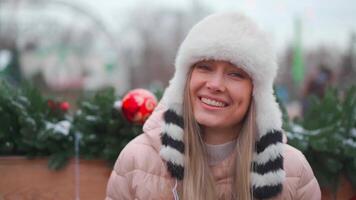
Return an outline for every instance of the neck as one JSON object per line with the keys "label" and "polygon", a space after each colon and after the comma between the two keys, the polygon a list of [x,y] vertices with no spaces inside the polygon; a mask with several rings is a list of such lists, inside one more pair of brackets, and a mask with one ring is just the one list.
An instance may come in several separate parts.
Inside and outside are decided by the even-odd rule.
{"label": "neck", "polygon": [[206,144],[210,144],[214,145],[219,144],[223,144],[236,139],[238,136],[241,128],[241,124],[237,126],[227,128],[209,127],[203,127],[203,139]]}

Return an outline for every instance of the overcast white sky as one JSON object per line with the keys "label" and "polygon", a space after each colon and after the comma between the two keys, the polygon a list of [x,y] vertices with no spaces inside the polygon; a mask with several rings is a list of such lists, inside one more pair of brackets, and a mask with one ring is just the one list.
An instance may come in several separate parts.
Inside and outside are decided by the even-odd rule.
{"label": "overcast white sky", "polygon": [[293,27],[294,19],[298,16],[302,19],[303,29],[303,43],[305,47],[311,47],[323,44],[338,48],[344,48],[349,46],[349,38],[352,31],[356,32],[356,0],[98,0],[76,0],[77,2],[87,6],[91,10],[98,13],[106,23],[118,25],[118,21],[122,15],[123,19],[127,13],[134,7],[139,4],[145,4],[153,7],[160,6],[169,9],[188,9],[192,6],[192,2],[196,2],[204,4],[213,11],[234,10],[242,11],[256,20],[272,35],[277,45],[281,47],[292,41],[293,35]]}

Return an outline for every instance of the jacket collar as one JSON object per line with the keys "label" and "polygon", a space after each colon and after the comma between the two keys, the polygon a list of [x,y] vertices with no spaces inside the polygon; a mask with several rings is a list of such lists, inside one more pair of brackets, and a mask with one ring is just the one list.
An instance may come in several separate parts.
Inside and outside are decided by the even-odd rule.
{"label": "jacket collar", "polygon": [[158,152],[159,152],[162,144],[161,143],[160,135],[161,133],[161,127],[163,123],[163,114],[166,109],[166,107],[161,103],[159,103],[152,114],[150,116],[146,121],[143,126],[143,131],[149,139],[150,143],[154,149]]}

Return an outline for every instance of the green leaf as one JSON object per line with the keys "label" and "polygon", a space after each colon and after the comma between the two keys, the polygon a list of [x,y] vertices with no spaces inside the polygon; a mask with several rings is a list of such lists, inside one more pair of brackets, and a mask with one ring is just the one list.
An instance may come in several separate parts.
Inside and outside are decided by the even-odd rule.
{"label": "green leaf", "polygon": [[327,151],[328,149],[326,143],[327,145],[328,139],[326,138],[315,138],[315,137],[310,139],[310,143],[313,149],[315,149],[317,151]]}
{"label": "green leaf", "polygon": [[331,157],[324,157],[323,162],[324,165],[328,170],[329,171],[333,173],[338,173],[342,169],[343,165],[339,160]]}

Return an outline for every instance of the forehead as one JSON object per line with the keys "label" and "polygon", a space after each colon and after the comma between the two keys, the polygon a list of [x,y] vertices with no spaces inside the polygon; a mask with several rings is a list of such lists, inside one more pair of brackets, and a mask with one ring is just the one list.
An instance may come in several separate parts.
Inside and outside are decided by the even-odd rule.
{"label": "forehead", "polygon": [[195,65],[203,64],[210,65],[216,67],[223,67],[227,70],[232,70],[242,72],[247,75],[249,74],[240,67],[228,61],[220,60],[202,60],[194,64]]}

